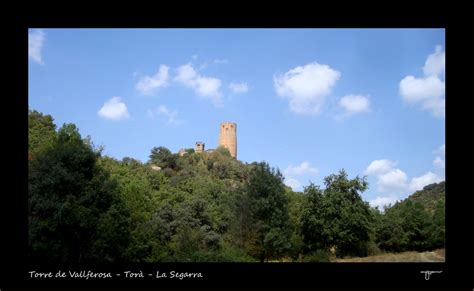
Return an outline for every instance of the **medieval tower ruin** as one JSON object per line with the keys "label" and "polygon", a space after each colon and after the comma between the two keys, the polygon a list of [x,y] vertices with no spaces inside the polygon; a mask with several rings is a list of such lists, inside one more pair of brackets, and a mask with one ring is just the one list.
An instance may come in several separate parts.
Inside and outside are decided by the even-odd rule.
{"label": "medieval tower ruin", "polygon": [[230,122],[222,122],[220,125],[220,129],[219,140],[218,145],[227,148],[233,158],[237,158],[237,142],[236,127],[236,123]]}
{"label": "medieval tower ruin", "polygon": [[[236,129],[237,125],[233,122],[222,122],[220,125],[220,129],[218,145],[223,147],[229,150],[231,156],[236,159],[237,157],[237,140]],[[195,142],[194,152],[199,153],[210,153],[214,151],[214,149],[205,150],[205,143],[201,141]],[[183,156],[189,153],[188,150],[190,149],[181,148],[178,152],[179,156]]]}
{"label": "medieval tower ruin", "polygon": [[196,142],[195,147],[195,151],[196,153],[200,153],[204,152],[205,148],[205,143],[201,142]]}

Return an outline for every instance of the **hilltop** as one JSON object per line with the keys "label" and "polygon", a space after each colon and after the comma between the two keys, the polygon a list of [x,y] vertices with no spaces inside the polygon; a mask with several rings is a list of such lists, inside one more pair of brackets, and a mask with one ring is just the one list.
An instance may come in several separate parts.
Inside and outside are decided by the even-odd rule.
{"label": "hilltop", "polygon": [[408,197],[406,200],[410,200],[414,203],[419,203],[423,205],[428,212],[433,213],[435,210],[437,204],[445,201],[445,181],[438,183],[434,183],[426,186],[421,190],[417,191]]}

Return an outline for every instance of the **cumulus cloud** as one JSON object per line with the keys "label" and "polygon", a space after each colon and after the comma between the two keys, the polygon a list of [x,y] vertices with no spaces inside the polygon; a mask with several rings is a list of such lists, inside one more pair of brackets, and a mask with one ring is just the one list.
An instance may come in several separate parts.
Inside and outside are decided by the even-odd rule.
{"label": "cumulus cloud", "polygon": [[365,173],[371,175],[375,175],[377,179],[378,190],[382,192],[402,192],[407,186],[407,182],[408,178],[405,172],[400,169],[396,168],[397,162],[392,161],[385,159],[375,160],[371,162],[365,171]]}
{"label": "cumulus cloud", "polygon": [[399,92],[404,102],[408,104],[419,105],[424,110],[430,111],[434,117],[445,117],[445,84],[444,80],[445,62],[445,52],[443,51],[441,46],[437,46],[435,51],[436,52],[428,56],[423,69],[425,77],[417,78],[411,75],[406,76],[400,81],[399,88]]}
{"label": "cumulus cloud", "polygon": [[122,102],[120,97],[112,97],[111,99],[104,103],[104,104],[100,110],[98,111],[98,115],[106,119],[107,119],[115,121],[126,119],[130,117],[129,113],[128,112],[127,106]]}
{"label": "cumulus cloud", "polygon": [[292,69],[283,74],[274,76],[274,88],[278,96],[288,99],[291,112],[299,114],[318,114],[321,110],[326,98],[330,93],[335,84],[339,79],[341,74],[327,65],[323,65],[315,62],[303,66],[299,66]]}
{"label": "cumulus cloud", "polygon": [[301,191],[303,187],[301,183],[297,179],[291,178],[289,178],[284,180],[284,184],[290,187],[294,191]]}
{"label": "cumulus cloud", "polygon": [[284,174],[288,176],[300,176],[310,174],[317,174],[318,170],[310,165],[310,163],[306,161],[305,161],[300,164],[301,165],[294,166],[290,165],[284,170]]}
{"label": "cumulus cloud", "polygon": [[378,184],[379,190],[383,192],[402,191],[406,188],[408,178],[405,172],[397,168],[398,169],[393,169],[386,173],[378,176]]}
{"label": "cumulus cloud", "polygon": [[438,149],[433,152],[436,156],[434,161],[433,162],[434,166],[437,168],[445,169],[445,143],[438,148]]}
{"label": "cumulus cloud", "polygon": [[295,191],[302,191],[303,186],[302,183],[295,177],[309,175],[314,175],[318,173],[318,170],[314,167],[312,167],[310,163],[306,161],[303,161],[302,163],[296,166],[290,165],[283,171],[285,178],[285,184],[290,187]]}
{"label": "cumulus cloud", "polygon": [[[176,75],[173,77],[170,76],[170,68],[166,65],[160,65],[159,70],[154,75],[141,77],[135,87],[137,91],[144,95],[154,95],[159,88],[163,88],[169,86],[169,80],[171,79],[178,83],[194,90],[195,94],[204,99],[208,99],[216,106],[222,106],[222,94],[221,90],[222,82],[219,78],[204,76],[199,72],[200,70],[195,69],[191,63],[187,63],[176,68]],[[247,83],[230,83],[229,88],[233,94],[237,94],[246,93],[249,89]],[[225,63],[227,60],[214,60],[214,63]],[[193,55],[192,58],[197,59],[198,55]],[[134,77],[136,77],[137,73],[133,73]]]}
{"label": "cumulus cloud", "polygon": [[247,83],[230,83],[229,86],[229,88],[233,94],[237,94],[244,93],[248,92],[249,89]]}
{"label": "cumulus cloud", "polygon": [[443,178],[430,171],[425,174],[419,177],[414,177],[411,181],[409,186],[409,190],[413,192],[416,191],[421,190],[427,185],[434,183],[438,183],[444,180]]}
{"label": "cumulus cloud", "polygon": [[139,80],[139,81],[136,85],[136,90],[138,90],[141,94],[146,95],[153,95],[157,89],[168,86],[169,72],[169,67],[165,65],[160,65],[158,72],[152,76],[145,76]]}
{"label": "cumulus cloud", "polygon": [[172,110],[167,107],[164,105],[160,105],[160,106],[153,110],[149,110],[148,109],[147,114],[149,118],[154,118],[157,116],[161,116],[165,118],[166,118],[168,124],[173,125],[178,125],[183,123],[183,121],[184,120],[178,119],[178,111],[176,110]]}
{"label": "cumulus cloud", "polygon": [[368,97],[367,96],[359,95],[346,95],[340,99],[338,103],[340,107],[342,107],[345,111],[345,115],[350,115],[358,113],[370,112],[370,102]]}
{"label": "cumulus cloud", "polygon": [[402,96],[404,101],[408,103],[422,103],[422,105],[427,101],[433,98],[439,98],[443,95],[445,90],[445,83],[435,76],[431,76],[424,78],[416,78],[410,75],[405,77],[400,83],[400,93]]}
{"label": "cumulus cloud", "polygon": [[194,69],[190,63],[178,67],[176,76],[174,80],[185,86],[194,90],[197,95],[206,99],[210,99],[214,105],[219,106],[222,102],[221,98],[222,94],[220,91],[221,84],[221,80],[217,78],[210,77],[206,77],[201,75]]}
{"label": "cumulus cloud", "polygon": [[395,167],[397,163],[396,162],[385,159],[381,159],[379,160],[375,160],[370,163],[365,172],[366,174],[377,175],[381,175],[386,173],[390,171]]}
{"label": "cumulus cloud", "polygon": [[[376,177],[377,181],[378,191],[391,194],[389,197],[395,197],[400,194],[405,193],[412,193],[423,188],[425,186],[434,183],[442,182],[444,178],[430,171],[418,177],[414,177],[409,180],[407,175],[403,170],[396,168],[397,162],[392,161],[385,159],[380,160],[375,160],[371,162],[365,171],[366,174],[373,175]],[[445,147],[440,147],[439,151],[444,148]]]}
{"label": "cumulus cloud", "polygon": [[429,55],[427,59],[423,68],[424,74],[427,76],[438,76],[444,74],[445,70],[445,53],[442,49],[442,45],[437,45],[435,49],[435,53]]}
{"label": "cumulus cloud", "polygon": [[28,33],[28,56],[34,61],[39,64],[43,65],[44,63],[42,57],[42,48],[45,41],[45,33],[41,30],[33,30]]}
{"label": "cumulus cloud", "polygon": [[383,210],[390,205],[394,205],[399,199],[393,196],[389,196],[381,197],[379,196],[374,199],[369,201],[369,203],[373,208],[377,207],[381,210]]}
{"label": "cumulus cloud", "polygon": [[439,156],[438,156],[434,159],[433,164],[436,168],[444,169],[445,167],[445,160]]}

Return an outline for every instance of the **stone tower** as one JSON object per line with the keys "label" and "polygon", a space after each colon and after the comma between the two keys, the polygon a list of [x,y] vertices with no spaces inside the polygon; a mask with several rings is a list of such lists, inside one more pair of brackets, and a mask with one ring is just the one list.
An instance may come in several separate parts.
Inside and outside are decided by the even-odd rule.
{"label": "stone tower", "polygon": [[237,158],[237,142],[236,127],[236,123],[230,122],[223,122],[220,124],[219,145],[220,146],[222,146],[228,149],[232,157]]}
{"label": "stone tower", "polygon": [[198,153],[202,153],[205,149],[205,144],[202,142],[196,142],[195,147],[195,152]]}

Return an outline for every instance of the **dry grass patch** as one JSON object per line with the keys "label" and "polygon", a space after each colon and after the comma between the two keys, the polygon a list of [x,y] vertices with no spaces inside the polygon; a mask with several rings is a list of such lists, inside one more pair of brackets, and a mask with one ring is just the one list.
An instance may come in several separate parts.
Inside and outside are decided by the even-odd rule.
{"label": "dry grass patch", "polygon": [[439,249],[434,251],[424,252],[416,252],[412,251],[399,253],[387,253],[373,256],[365,257],[346,258],[340,259],[336,259],[332,262],[445,262],[445,249]]}

